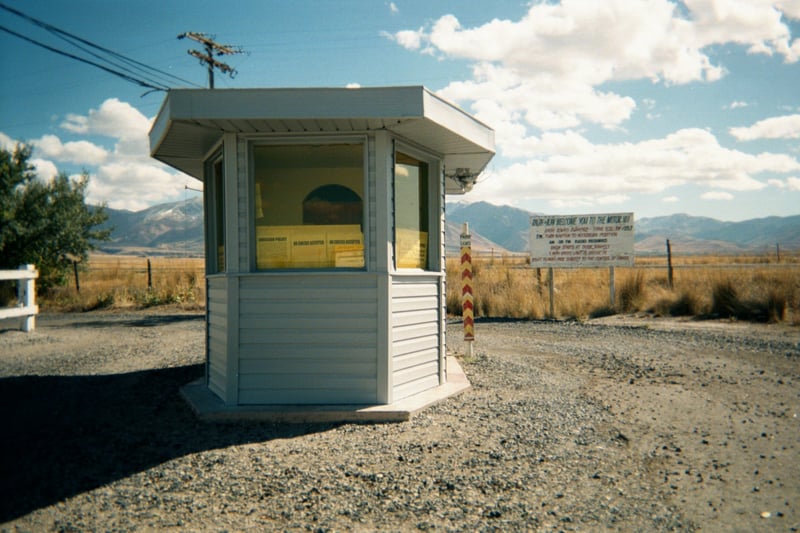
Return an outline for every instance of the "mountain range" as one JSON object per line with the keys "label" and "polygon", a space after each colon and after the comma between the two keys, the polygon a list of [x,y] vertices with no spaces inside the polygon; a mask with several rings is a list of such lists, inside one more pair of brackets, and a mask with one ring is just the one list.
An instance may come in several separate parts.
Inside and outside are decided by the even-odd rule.
{"label": "mountain range", "polygon": [[[785,217],[769,217],[736,222],[728,222],[682,214],[635,220],[635,250],[637,254],[665,254],[667,238],[674,253],[699,254],[774,253],[778,247],[782,250],[800,250],[800,215]],[[106,208],[109,218],[107,225],[113,227],[112,240],[100,244],[100,251],[107,253],[120,253],[142,255],[178,255],[201,256],[203,252],[203,209],[201,197],[183,201],[161,204],[136,212]],[[480,252],[502,254],[527,252],[530,216],[535,214],[519,208],[476,202],[476,203],[447,203],[446,248],[448,255],[457,254],[460,247],[459,240],[463,223],[468,223],[473,249]]]}

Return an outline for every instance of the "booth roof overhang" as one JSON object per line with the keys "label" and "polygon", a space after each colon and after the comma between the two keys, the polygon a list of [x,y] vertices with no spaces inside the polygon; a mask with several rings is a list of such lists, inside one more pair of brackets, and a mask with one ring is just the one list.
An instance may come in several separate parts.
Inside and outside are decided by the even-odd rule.
{"label": "booth roof overhang", "polygon": [[495,153],[494,131],[467,113],[421,86],[404,87],[355,88],[207,89],[175,89],[169,91],[150,132],[151,156],[202,181],[204,160],[225,133],[253,134],[322,135],[387,130],[440,156],[444,162],[447,194],[467,193]]}

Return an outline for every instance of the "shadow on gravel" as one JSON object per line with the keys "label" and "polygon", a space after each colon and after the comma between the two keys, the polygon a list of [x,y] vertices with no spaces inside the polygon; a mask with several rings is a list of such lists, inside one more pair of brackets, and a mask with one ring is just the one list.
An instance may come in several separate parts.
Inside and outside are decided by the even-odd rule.
{"label": "shadow on gravel", "polygon": [[47,322],[48,327],[61,328],[78,328],[82,327],[97,328],[117,327],[121,326],[134,327],[152,327],[169,325],[184,322],[189,322],[196,321],[201,322],[205,320],[205,314],[191,313],[189,314],[153,315],[145,316],[136,316],[104,317],[100,320],[80,320],[80,315],[71,315],[68,320],[62,322],[57,319],[51,320]]}
{"label": "shadow on gravel", "polygon": [[0,523],[8,522],[35,510],[191,453],[246,443],[288,438],[331,429],[335,424],[280,425],[276,424],[212,424],[198,422],[179,394],[179,387],[203,375],[203,364],[180,367],[101,376],[20,376],[0,379],[0,426],[3,430],[0,448]]}

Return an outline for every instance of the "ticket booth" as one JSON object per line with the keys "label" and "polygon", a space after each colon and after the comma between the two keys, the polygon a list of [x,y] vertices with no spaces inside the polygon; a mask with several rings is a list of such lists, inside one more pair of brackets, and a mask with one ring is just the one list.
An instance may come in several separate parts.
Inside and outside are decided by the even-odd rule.
{"label": "ticket booth", "polygon": [[421,86],[417,87],[195,90],[170,90],[150,132],[151,156],[204,182],[207,293],[207,347],[204,389],[229,410],[254,406],[388,405],[447,384],[448,374],[445,352],[444,195],[467,193],[494,153],[493,130]]}

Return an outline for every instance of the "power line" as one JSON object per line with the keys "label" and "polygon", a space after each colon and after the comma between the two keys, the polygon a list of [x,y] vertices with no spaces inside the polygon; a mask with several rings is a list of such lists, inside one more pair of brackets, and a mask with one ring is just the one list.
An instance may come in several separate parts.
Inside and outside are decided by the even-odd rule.
{"label": "power line", "polygon": [[209,89],[214,89],[214,69],[217,68],[223,73],[228,73],[232,79],[236,74],[236,70],[228,65],[214,59],[214,55],[220,56],[244,53],[240,47],[233,47],[229,45],[223,45],[215,42],[213,38],[203,33],[193,32],[186,32],[178,35],[178,39],[188,38],[202,44],[205,50],[205,54],[197,50],[187,50],[189,54],[199,59],[201,64],[207,65],[208,69],[208,77]]}
{"label": "power line", "polygon": [[[178,82],[188,85],[198,86],[197,84],[140,62],[47,23],[1,3],[0,8],[20,17],[71,44],[82,51],[108,64],[112,65],[115,69],[105,66],[45,44],[6,28],[1,28],[6,32],[39,46],[54,52],[91,65],[123,78],[139,85],[157,90],[168,90],[171,84]],[[122,62],[121,64],[104,57],[78,43],[91,47]],[[121,70],[129,73],[124,74]]]}
{"label": "power line", "polygon": [[170,89],[166,86],[157,86],[142,80],[133,77],[122,72],[117,71],[100,64],[50,46],[18,33],[0,25],[0,30],[17,37],[30,43],[41,47],[50,51],[70,58],[90,65],[94,66],[128,81],[147,88],[160,91],[165,91]]}

